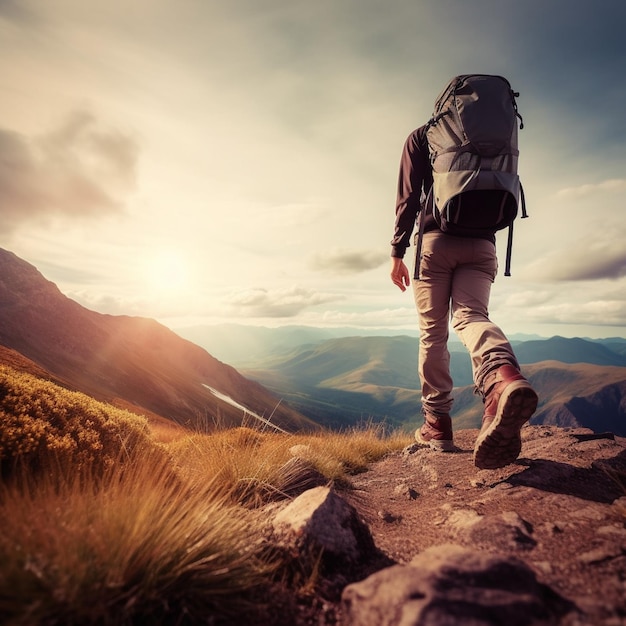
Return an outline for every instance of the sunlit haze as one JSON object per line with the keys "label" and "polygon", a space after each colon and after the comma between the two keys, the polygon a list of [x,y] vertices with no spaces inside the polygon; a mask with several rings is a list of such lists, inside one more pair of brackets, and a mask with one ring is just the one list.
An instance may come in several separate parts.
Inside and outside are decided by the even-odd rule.
{"label": "sunlit haze", "polygon": [[436,95],[453,75],[472,72],[504,74],[520,94],[518,104],[526,126],[520,133],[520,167],[530,218],[516,223],[511,277],[497,276],[490,314],[509,333],[595,337],[626,336],[626,230],[623,205],[626,194],[625,49],[626,4],[621,0],[524,0],[338,0],[106,0],[0,0],[0,245],[34,265],[65,294],[89,308],[104,313],[153,317],[173,328],[227,322],[273,326],[301,325],[396,329],[416,328],[411,293],[401,293],[389,280],[389,259],[399,158],[406,135],[429,118]]}

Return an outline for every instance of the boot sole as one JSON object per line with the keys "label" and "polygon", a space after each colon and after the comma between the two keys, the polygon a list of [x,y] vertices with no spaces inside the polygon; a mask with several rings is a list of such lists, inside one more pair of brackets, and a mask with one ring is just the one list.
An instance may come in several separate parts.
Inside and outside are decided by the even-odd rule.
{"label": "boot sole", "polygon": [[515,461],[521,452],[521,429],[534,413],[538,403],[538,395],[526,381],[514,381],[507,386],[499,400],[496,416],[485,431],[479,433],[474,450],[474,465],[481,469],[495,469],[503,467]]}

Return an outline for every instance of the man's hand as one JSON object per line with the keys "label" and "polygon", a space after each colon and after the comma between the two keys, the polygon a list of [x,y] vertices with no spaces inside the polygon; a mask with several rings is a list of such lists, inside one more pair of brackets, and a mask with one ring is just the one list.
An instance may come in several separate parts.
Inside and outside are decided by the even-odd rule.
{"label": "man's hand", "polygon": [[392,261],[391,278],[393,283],[398,286],[400,290],[404,292],[410,283],[410,278],[408,269],[402,259],[394,257],[392,257]]}

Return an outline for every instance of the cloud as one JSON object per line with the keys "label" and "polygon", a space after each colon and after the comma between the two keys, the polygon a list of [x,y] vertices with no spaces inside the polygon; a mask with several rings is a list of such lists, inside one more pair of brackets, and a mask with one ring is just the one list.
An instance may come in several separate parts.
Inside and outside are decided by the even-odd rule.
{"label": "cloud", "polygon": [[68,291],[65,295],[88,309],[104,314],[115,315],[145,315],[147,308],[144,303],[111,295],[103,294],[96,294],[83,290],[77,291]]}
{"label": "cloud", "polygon": [[20,0],[0,0],[0,18],[4,18],[8,21],[18,23],[27,23],[35,20],[34,14],[28,8],[24,6],[24,2],[20,3]]}
{"label": "cloud", "polygon": [[553,297],[553,293],[546,291],[538,291],[534,290],[532,291],[528,291],[513,293],[507,298],[504,304],[505,306],[517,308],[524,308],[531,307],[543,304],[548,301]]}
{"label": "cloud", "polygon": [[567,280],[571,281],[584,280],[616,279],[626,275],[626,250],[622,242],[612,242],[604,246],[600,243],[587,243],[568,251],[560,252],[553,266],[548,272],[548,276],[556,280]]}
{"label": "cloud", "polygon": [[563,302],[551,305],[541,306],[527,311],[527,318],[534,322],[568,324],[587,324],[595,326],[611,326],[622,327],[626,326],[626,302],[622,300],[605,300],[599,299],[583,303],[569,302]]}
{"label": "cloud", "polygon": [[565,188],[558,191],[556,195],[559,197],[568,199],[573,198],[581,198],[592,194],[604,192],[613,192],[617,193],[626,191],[626,179],[609,179],[599,183],[593,184],[586,184],[574,187]]}
{"label": "cloud", "polygon": [[389,308],[364,311],[341,311],[333,310],[325,311],[318,317],[312,317],[310,321],[313,325],[337,327],[342,326],[350,326],[366,328],[398,328],[398,334],[403,334],[401,329],[409,329],[413,332],[417,332],[418,326],[417,314],[414,307],[402,307],[398,308]]}
{"label": "cloud", "polygon": [[514,252],[514,259],[519,254],[523,255],[525,261],[519,265],[514,261],[514,266],[519,268],[520,276],[534,283],[564,281],[588,281],[617,280],[626,275],[626,249],[623,244],[626,233],[626,225],[623,219],[623,200],[626,189],[626,179],[615,177],[593,182],[585,181],[584,177],[571,174],[566,178],[577,183],[573,185],[561,182],[556,191],[547,192],[545,198],[541,198],[541,189],[536,190],[536,196],[530,219],[524,222],[520,233],[520,246]]}
{"label": "cloud", "polygon": [[358,273],[377,268],[387,262],[389,257],[388,253],[370,250],[336,250],[317,254],[312,259],[312,267],[316,270],[336,273],[347,274]]}
{"label": "cloud", "polygon": [[102,281],[102,274],[95,270],[87,267],[85,262],[78,259],[73,259],[68,263],[59,263],[52,261],[45,260],[36,262],[37,269],[46,277],[54,276],[54,282],[59,282],[75,284],[93,284]]}
{"label": "cloud", "polygon": [[342,299],[342,296],[321,293],[312,289],[297,286],[286,289],[277,289],[271,290],[262,288],[250,289],[233,293],[226,300],[226,304],[235,315],[243,317],[266,317],[270,318],[293,317],[309,307]]}
{"label": "cloud", "polygon": [[623,328],[626,324],[626,279],[611,282],[586,282],[578,284],[573,289],[571,283],[555,283],[549,291],[545,290],[538,293],[536,300],[528,291],[509,295],[501,305],[493,306],[494,317],[505,320],[505,327],[523,327],[527,325],[563,325],[595,327],[608,327]]}
{"label": "cloud", "polygon": [[69,217],[97,217],[122,210],[125,197],[135,186],[138,147],[133,139],[119,131],[106,128],[88,111],[76,111],[68,116],[59,127],[46,134],[32,138],[4,129],[0,129],[0,195],[3,204],[0,219],[0,230],[10,232],[35,219],[48,218],[51,214]]}

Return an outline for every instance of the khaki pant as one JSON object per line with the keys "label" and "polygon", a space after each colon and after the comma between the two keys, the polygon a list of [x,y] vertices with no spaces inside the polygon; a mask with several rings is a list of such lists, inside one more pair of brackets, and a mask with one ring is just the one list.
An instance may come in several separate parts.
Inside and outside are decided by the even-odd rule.
{"label": "khaki pant", "polygon": [[422,409],[437,413],[449,413],[453,400],[451,395],[453,384],[449,369],[450,357],[447,347],[450,317],[452,326],[471,356],[473,376],[477,392],[484,392],[483,385],[486,375],[503,364],[510,364],[519,369],[512,347],[501,329],[489,320],[488,309],[491,286],[496,276],[498,267],[495,245],[486,239],[456,237],[437,232],[428,232],[423,235],[419,279],[413,280],[413,290],[419,318],[420,336],[418,369],[422,388]]}

